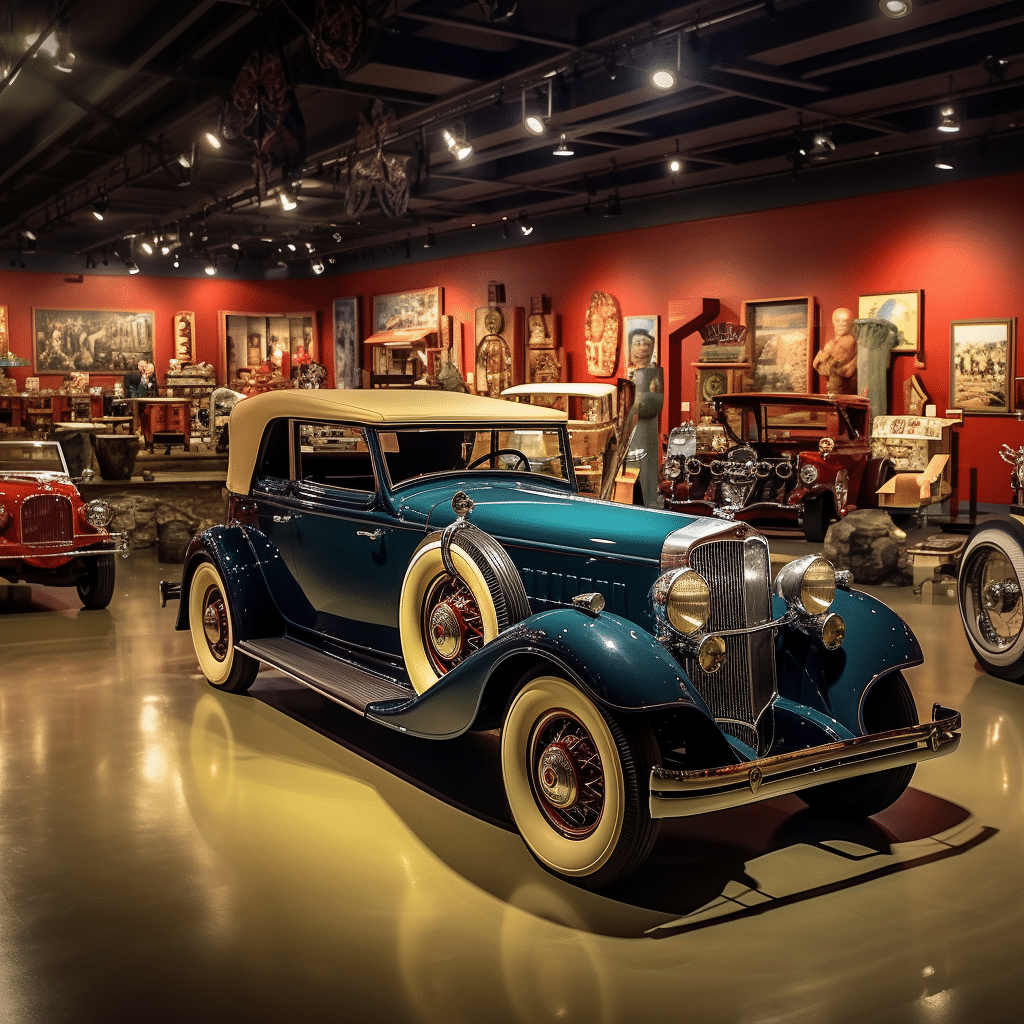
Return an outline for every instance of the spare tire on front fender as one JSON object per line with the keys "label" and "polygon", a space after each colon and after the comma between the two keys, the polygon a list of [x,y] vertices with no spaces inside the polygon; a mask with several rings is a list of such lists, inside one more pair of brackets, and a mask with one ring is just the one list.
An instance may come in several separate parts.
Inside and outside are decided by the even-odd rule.
{"label": "spare tire on front fender", "polygon": [[[528,599],[520,575],[511,559],[495,539],[468,523],[429,535],[415,551],[404,577],[399,608],[399,628],[403,655],[411,681],[418,694],[424,692],[442,676],[505,629],[531,614]],[[447,544],[453,575],[446,567],[442,548]]]}

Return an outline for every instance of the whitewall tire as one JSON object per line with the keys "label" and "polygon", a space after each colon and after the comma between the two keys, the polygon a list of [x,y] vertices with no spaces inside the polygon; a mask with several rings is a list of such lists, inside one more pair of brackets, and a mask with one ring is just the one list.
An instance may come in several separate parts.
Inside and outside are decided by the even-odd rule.
{"label": "whitewall tire", "polygon": [[405,573],[399,607],[399,628],[403,655],[410,679],[417,693],[423,693],[465,658],[495,638],[500,631],[528,616],[530,610],[524,587],[514,564],[498,543],[481,531],[467,527],[451,539],[450,556],[458,578],[450,576],[444,566],[441,552],[442,533],[433,534],[416,551]]}
{"label": "whitewall tire", "polygon": [[235,632],[226,589],[217,569],[212,563],[204,561],[196,568],[189,590],[189,620],[192,639],[201,670],[211,685],[218,689],[235,693],[244,693],[249,689],[257,675],[260,662],[235,650]]}
{"label": "whitewall tire", "polygon": [[645,861],[657,836],[658,822],[649,818],[649,772],[659,756],[651,727],[644,721],[621,722],[603,712],[579,689],[561,677],[543,675],[530,680],[513,698],[501,734],[501,762],[506,795],[517,827],[534,856],[549,871],[594,889],[627,877]]}

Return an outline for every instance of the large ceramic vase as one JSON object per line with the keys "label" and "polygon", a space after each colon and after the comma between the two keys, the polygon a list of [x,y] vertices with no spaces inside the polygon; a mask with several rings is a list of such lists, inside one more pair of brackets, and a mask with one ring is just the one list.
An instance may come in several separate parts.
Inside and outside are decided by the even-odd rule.
{"label": "large ceramic vase", "polygon": [[95,444],[95,453],[101,476],[105,480],[126,480],[131,478],[140,445],[138,437],[134,435],[116,434],[96,435]]}

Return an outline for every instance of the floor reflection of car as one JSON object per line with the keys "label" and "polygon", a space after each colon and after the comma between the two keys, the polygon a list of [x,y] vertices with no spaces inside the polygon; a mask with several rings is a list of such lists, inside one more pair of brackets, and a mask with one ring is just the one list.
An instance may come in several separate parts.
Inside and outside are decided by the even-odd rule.
{"label": "floor reflection of car", "polygon": [[[391,390],[275,392],[241,401],[232,412],[228,522],[198,535],[185,556],[177,627],[190,630],[202,670],[215,687],[240,694],[251,686],[262,661],[368,719],[407,735],[444,741],[474,729],[501,729],[502,780],[513,819],[533,855],[550,871],[590,887],[604,886],[637,870],[652,849],[661,818],[696,814],[792,793],[834,815],[866,816],[893,803],[908,786],[916,761],[953,751],[959,742],[958,713],[937,706],[921,724],[903,671],[922,661],[920,648],[908,627],[886,606],[849,586],[821,556],[805,556],[780,571],[773,594],[767,542],[747,525],[599,501],[578,495],[565,412],[468,395]],[[525,437],[540,459],[516,447]]]}
{"label": "floor reflection of car", "polygon": [[716,514],[752,524],[772,533],[802,533],[808,541],[821,542],[830,523],[854,508],[878,507],[877,489],[896,472],[889,459],[872,459],[869,435],[870,409],[867,398],[853,396],[744,393],[718,396],[713,402],[716,420],[725,430],[724,444],[685,452],[681,432],[670,440],[660,488],[667,508],[694,514]]}
{"label": "floor reflection of car", "polygon": [[75,587],[85,608],[104,609],[113,597],[115,581],[115,553],[128,554],[127,537],[109,532],[114,513],[112,506],[101,500],[85,502],[69,474],[59,443],[27,440],[0,442],[0,579],[48,586]]}

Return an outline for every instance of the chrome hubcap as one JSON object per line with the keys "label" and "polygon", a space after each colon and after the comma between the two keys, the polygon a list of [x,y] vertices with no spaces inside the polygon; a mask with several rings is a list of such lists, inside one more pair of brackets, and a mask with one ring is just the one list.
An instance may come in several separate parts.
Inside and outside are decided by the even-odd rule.
{"label": "chrome hubcap", "polygon": [[594,740],[582,722],[569,712],[559,709],[545,714],[534,728],[530,741],[530,780],[537,804],[555,830],[568,839],[581,840],[592,834],[597,827],[603,814],[605,787],[602,762]]}
{"label": "chrome hubcap", "polygon": [[1014,644],[1024,628],[1024,604],[1021,593],[1021,586],[1012,564],[1001,551],[993,547],[985,546],[980,548],[970,557],[961,574],[971,591],[974,608],[975,637],[992,650],[998,652]]}
{"label": "chrome hubcap", "polygon": [[429,625],[429,634],[430,640],[439,657],[449,661],[458,656],[462,648],[464,627],[458,614],[451,605],[444,603],[436,606],[430,614]]}
{"label": "chrome hubcap", "polygon": [[209,649],[217,660],[224,661],[228,652],[228,639],[229,633],[226,607],[222,596],[217,588],[210,588],[205,596],[202,618],[204,632]]}
{"label": "chrome hubcap", "polygon": [[434,670],[443,675],[460,663],[464,658],[483,646],[483,624],[479,609],[472,594],[462,581],[443,574],[432,583],[424,599],[421,621],[425,648]]}
{"label": "chrome hubcap", "polygon": [[561,744],[552,744],[545,749],[541,756],[538,768],[538,783],[542,797],[555,807],[560,809],[571,806],[576,800],[578,789],[576,774],[571,757]]}

